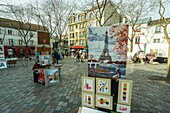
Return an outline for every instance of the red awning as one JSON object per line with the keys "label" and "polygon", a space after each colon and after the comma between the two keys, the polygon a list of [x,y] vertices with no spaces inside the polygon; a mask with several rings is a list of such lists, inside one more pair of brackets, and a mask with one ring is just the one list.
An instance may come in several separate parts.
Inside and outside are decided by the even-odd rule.
{"label": "red awning", "polygon": [[70,47],[73,49],[84,49],[84,46],[74,45]]}

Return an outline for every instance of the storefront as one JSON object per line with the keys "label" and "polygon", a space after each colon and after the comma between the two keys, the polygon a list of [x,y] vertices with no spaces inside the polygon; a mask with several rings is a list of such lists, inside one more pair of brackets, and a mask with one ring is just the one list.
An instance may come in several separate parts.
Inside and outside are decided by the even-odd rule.
{"label": "storefront", "polygon": [[78,50],[84,50],[85,47],[83,46],[78,45],[74,45],[72,46],[71,47],[71,52],[70,50],[71,54],[70,52],[72,58],[73,57],[74,57],[75,52]]}

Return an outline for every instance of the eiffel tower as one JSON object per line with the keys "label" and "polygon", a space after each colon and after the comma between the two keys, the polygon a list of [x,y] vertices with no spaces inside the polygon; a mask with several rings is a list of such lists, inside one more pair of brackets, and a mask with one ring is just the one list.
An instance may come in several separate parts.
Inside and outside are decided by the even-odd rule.
{"label": "eiffel tower", "polygon": [[99,61],[102,61],[107,60],[112,61],[111,56],[109,55],[108,42],[108,32],[106,30],[105,35],[106,33],[105,38],[105,42],[104,40],[105,43],[103,51],[99,58]]}

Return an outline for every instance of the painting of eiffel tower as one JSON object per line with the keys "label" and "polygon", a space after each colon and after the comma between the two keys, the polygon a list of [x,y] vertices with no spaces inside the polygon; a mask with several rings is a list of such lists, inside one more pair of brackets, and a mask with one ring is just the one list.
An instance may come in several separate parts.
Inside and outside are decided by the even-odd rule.
{"label": "painting of eiffel tower", "polygon": [[108,44],[108,32],[106,30],[105,34],[104,47],[104,48],[101,55],[100,54],[99,61],[101,61],[101,62],[106,60],[111,61],[112,61],[111,57],[109,53]]}

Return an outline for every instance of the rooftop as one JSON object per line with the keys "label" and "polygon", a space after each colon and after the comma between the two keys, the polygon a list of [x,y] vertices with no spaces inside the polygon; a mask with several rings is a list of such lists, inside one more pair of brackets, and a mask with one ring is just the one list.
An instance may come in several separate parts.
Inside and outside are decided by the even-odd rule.
{"label": "rooftop", "polygon": [[30,28],[30,31],[34,31],[39,30],[47,31],[47,28],[43,26],[29,23],[23,23],[19,21],[13,20],[2,18],[0,18],[0,26],[2,27],[6,27],[10,28],[19,29],[29,30]]}

